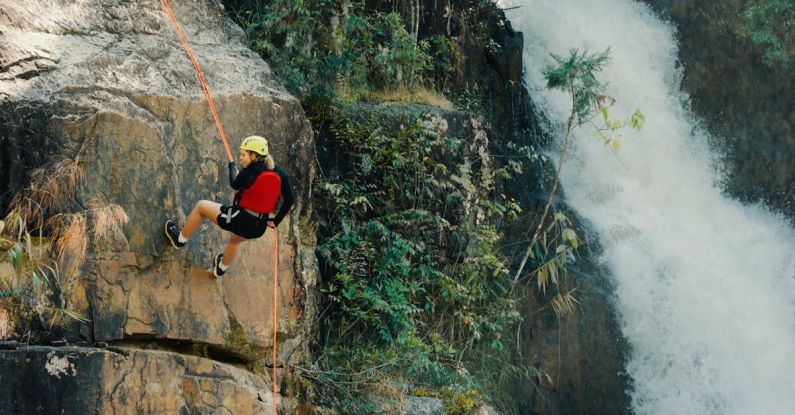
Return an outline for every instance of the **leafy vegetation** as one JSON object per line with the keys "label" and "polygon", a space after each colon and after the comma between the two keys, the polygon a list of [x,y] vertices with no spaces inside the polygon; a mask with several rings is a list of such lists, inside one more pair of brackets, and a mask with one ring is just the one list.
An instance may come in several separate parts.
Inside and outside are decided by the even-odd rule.
{"label": "leafy vegetation", "polygon": [[779,66],[788,69],[792,67],[792,45],[795,40],[795,0],[756,0],[745,10],[742,31],[755,44],[761,47],[764,62],[770,67]]}
{"label": "leafy vegetation", "polygon": [[289,90],[303,100],[319,100],[325,102],[353,102],[367,97],[374,92],[424,88],[430,91],[437,90],[432,78],[439,77],[439,87],[444,88],[449,78],[452,66],[456,60],[456,51],[447,37],[433,37],[429,39],[418,39],[417,34],[407,31],[399,14],[366,10],[364,2],[331,2],[323,0],[276,0],[268,2],[252,1],[244,2],[235,12],[236,18],[248,35],[251,47],[266,59]]}
{"label": "leafy vegetation", "polygon": [[430,127],[430,121],[414,114],[403,115],[395,126],[377,116],[362,116],[354,109],[333,112],[328,120],[332,144],[343,166],[333,169],[316,183],[317,207],[325,221],[321,230],[324,236],[318,250],[328,277],[322,288],[325,300],[323,346],[317,363],[318,381],[326,387],[326,400],[355,413],[368,403],[367,394],[385,378],[408,385],[413,389],[432,390],[445,398],[450,413],[464,413],[464,395],[483,394],[494,400],[504,399],[506,381],[533,376],[532,370],[511,364],[511,347],[519,315],[509,294],[510,282],[506,259],[497,250],[499,220],[517,215],[519,208],[511,200],[489,199],[491,173],[483,173],[476,146],[482,143],[465,143],[455,138],[441,136]]}

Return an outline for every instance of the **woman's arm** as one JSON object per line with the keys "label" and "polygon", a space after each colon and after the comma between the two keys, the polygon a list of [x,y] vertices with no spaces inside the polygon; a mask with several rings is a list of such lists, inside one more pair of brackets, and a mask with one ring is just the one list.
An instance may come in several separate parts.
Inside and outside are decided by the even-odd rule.
{"label": "woman's arm", "polygon": [[235,190],[240,190],[249,188],[255,181],[260,171],[255,168],[253,170],[251,166],[244,168],[237,173],[237,169],[233,162],[229,162],[229,172],[230,186]]}
{"label": "woman's arm", "polygon": [[235,187],[235,180],[238,174],[238,171],[235,162],[229,162],[228,166],[229,170],[229,176],[230,186],[234,188],[233,189],[237,190],[239,189]]}
{"label": "woman's arm", "polygon": [[279,167],[275,167],[275,172],[279,175],[281,183],[281,189],[282,203],[276,215],[272,220],[273,223],[278,226],[293,205],[295,200],[295,196],[287,173]]}

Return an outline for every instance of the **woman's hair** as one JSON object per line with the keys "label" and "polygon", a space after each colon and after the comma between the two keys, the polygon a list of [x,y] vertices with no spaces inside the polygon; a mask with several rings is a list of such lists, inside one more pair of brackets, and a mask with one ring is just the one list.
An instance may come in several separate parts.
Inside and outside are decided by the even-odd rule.
{"label": "woman's hair", "polygon": [[264,160],[266,167],[270,170],[274,170],[275,168],[275,162],[271,155],[269,154],[265,156],[264,155]]}
{"label": "woman's hair", "polygon": [[249,154],[253,161],[260,161],[264,162],[268,170],[274,170],[275,166],[275,162],[270,154],[263,156],[257,153],[252,151],[246,150]]}

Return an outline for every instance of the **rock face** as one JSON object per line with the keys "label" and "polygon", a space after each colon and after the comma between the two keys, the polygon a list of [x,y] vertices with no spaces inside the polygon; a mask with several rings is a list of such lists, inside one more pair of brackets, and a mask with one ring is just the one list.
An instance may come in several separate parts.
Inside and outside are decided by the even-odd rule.
{"label": "rock face", "polygon": [[[682,88],[691,95],[694,112],[704,119],[711,132],[718,137],[714,143],[717,150],[725,154],[727,191],[747,201],[763,200],[795,221],[795,100],[795,70],[767,67],[763,62],[760,49],[741,34],[742,14],[750,2],[738,0],[707,2],[691,0],[644,0],[663,16],[668,18],[675,24],[680,47],[679,54],[684,73]],[[791,64],[795,45],[791,39],[789,45]]]}
{"label": "rock face", "polygon": [[[85,209],[91,198],[121,206],[130,218],[121,235],[92,242],[75,291],[67,296],[67,306],[91,317],[93,324],[82,334],[87,340],[112,342],[157,341],[199,344],[242,362],[264,362],[272,345],[274,232],[269,230],[262,238],[242,244],[238,258],[224,278],[216,281],[209,271],[213,256],[224,248],[228,235],[207,221],[181,251],[173,250],[163,237],[163,221],[173,217],[180,225],[200,198],[230,204],[233,194],[227,180],[227,158],[192,65],[157,0],[118,1],[86,3],[0,0],[0,169],[1,207],[5,210],[12,195],[23,190],[28,183],[30,170],[62,157],[80,161],[86,176],[76,190],[73,211]],[[226,17],[218,1],[172,4],[203,70],[234,152],[244,137],[254,134],[267,136],[275,161],[289,172],[298,202],[278,228],[278,334],[279,358],[304,359],[315,308],[315,240],[311,210],[311,185],[315,172],[312,133],[299,102],[278,85],[267,64],[245,47],[244,33]],[[87,354],[87,363],[107,359]]]}
{"label": "rock face", "polygon": [[543,414],[568,414],[575,413],[620,414],[630,413],[628,392],[631,380],[624,374],[625,355],[628,346],[618,326],[616,310],[612,306],[613,289],[606,271],[594,262],[598,255],[592,249],[580,253],[578,263],[570,265],[569,271],[576,279],[576,287],[571,282],[561,287],[562,291],[576,288],[576,295],[579,305],[575,314],[558,318],[551,312],[537,312],[550,301],[551,294],[543,295],[534,291],[527,291],[528,302],[522,312],[526,322],[521,326],[523,354],[542,374],[535,385],[522,384],[516,385],[514,396],[520,397],[520,413]]}
{"label": "rock face", "polygon": [[[89,414],[93,413],[116,414],[166,413],[173,414],[201,413],[214,414],[272,414],[274,401],[270,384],[262,378],[247,371],[206,359],[166,352],[117,348],[111,350],[68,347],[63,348],[41,347],[31,347],[17,351],[4,351],[0,364],[0,381],[4,386],[0,391],[0,414]],[[287,412],[296,406],[292,402],[278,398],[277,404]]]}

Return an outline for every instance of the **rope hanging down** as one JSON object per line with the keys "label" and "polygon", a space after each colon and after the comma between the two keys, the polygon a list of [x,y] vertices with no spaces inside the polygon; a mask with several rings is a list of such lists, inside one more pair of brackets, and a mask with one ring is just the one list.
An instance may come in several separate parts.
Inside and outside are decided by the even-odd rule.
{"label": "rope hanging down", "polygon": [[222,140],[230,162],[235,160],[234,159],[227,140],[208,87],[202,72],[187,40],[179,25],[179,24],[167,0],[161,0],[161,3],[170,22],[177,33],[192,63],[197,74],[202,88],[206,96],[215,122]]}
{"label": "rope hanging down", "polygon": [[[169,20],[180,38],[197,74],[203,90],[207,98],[212,114],[230,161],[234,161],[228,142],[211,96],[210,91],[205,81],[204,77],[187,40],[181,29],[171,8],[167,0],[161,0],[161,3]],[[275,235],[274,246],[274,258],[273,273],[274,277],[273,294],[273,380],[273,414],[277,415],[276,395],[277,397],[277,376],[276,372],[277,352],[278,305],[278,231],[274,228]]]}
{"label": "rope hanging down", "polygon": [[278,281],[278,232],[276,228],[273,228],[275,233],[274,248],[274,258],[273,273],[274,277],[273,292],[273,366],[273,402],[274,414],[276,414],[276,405],[277,385],[276,380],[277,344],[278,311],[277,303],[278,299],[277,295]]}

